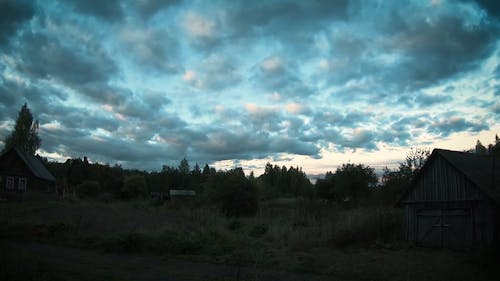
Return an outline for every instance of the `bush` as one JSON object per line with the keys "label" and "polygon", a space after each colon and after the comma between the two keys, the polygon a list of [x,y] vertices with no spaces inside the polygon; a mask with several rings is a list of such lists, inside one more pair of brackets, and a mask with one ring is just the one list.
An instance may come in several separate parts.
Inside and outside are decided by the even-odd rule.
{"label": "bush", "polygon": [[232,220],[232,221],[228,223],[226,227],[228,228],[226,229],[232,230],[236,230],[240,229],[243,225],[243,223],[237,220]]}
{"label": "bush", "polygon": [[401,231],[402,227],[401,214],[399,210],[385,209],[363,209],[353,209],[340,213],[336,222],[333,237],[334,244],[341,247],[355,245],[385,244],[397,242],[401,242]]}
{"label": "bush", "polygon": [[264,224],[257,224],[252,227],[249,232],[249,236],[256,238],[260,237],[266,234],[267,233],[269,228],[268,225]]}
{"label": "bush", "polygon": [[145,250],[146,242],[148,241],[148,237],[141,233],[137,233],[133,232],[131,233],[123,234],[116,236],[109,237],[105,239],[101,242],[99,246],[106,251],[111,252],[141,252]]}
{"label": "bush", "polygon": [[203,236],[196,232],[192,233],[178,233],[169,231],[165,231],[157,238],[156,247],[156,251],[160,251],[164,254],[171,254],[175,255],[182,254],[193,254],[199,252],[203,247],[203,246],[209,242],[204,239],[203,240]]}
{"label": "bush", "polygon": [[126,178],[125,178],[123,187],[122,188],[122,196],[127,199],[136,198],[140,197],[143,198],[147,196],[148,192],[145,179],[143,176],[137,175],[133,175]]}
{"label": "bush", "polygon": [[221,211],[228,217],[250,216],[255,214],[258,209],[258,205],[257,190],[254,184],[250,180],[246,178],[242,169],[240,167],[226,172],[218,172],[210,178],[206,185],[206,191],[205,195],[208,200],[216,204]]}
{"label": "bush", "polygon": [[82,198],[91,197],[97,197],[99,193],[100,189],[100,184],[96,181],[84,181],[84,182],[78,185],[76,189],[76,194],[77,192],[78,197]]}
{"label": "bush", "polygon": [[50,267],[39,258],[33,257],[30,253],[21,251],[10,247],[8,248],[2,248],[0,252],[0,280],[8,281],[11,280],[35,280],[39,281],[52,280],[64,280],[55,274],[57,271]]}
{"label": "bush", "polygon": [[256,196],[249,191],[245,190],[241,190],[235,189],[224,197],[221,203],[221,208],[223,212],[227,217],[231,217],[250,216],[255,214],[258,208],[258,204]]}

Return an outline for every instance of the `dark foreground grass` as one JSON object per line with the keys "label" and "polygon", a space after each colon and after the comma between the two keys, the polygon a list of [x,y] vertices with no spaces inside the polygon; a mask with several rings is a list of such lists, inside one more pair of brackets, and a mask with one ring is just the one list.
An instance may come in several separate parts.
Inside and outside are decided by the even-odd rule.
{"label": "dark foreground grass", "polygon": [[[256,216],[244,218],[226,218],[210,206],[185,206],[181,204],[152,204],[146,201],[128,202],[118,202],[109,204],[92,202],[5,204],[0,205],[0,238],[5,240],[32,241],[88,249],[101,253],[110,253],[172,257],[205,262],[250,266],[257,270],[268,268],[338,277],[342,280],[474,280],[478,275],[483,280],[497,280],[496,258],[479,253],[467,253],[420,249],[411,247],[401,240],[401,211],[393,208],[364,208],[342,209],[336,206],[314,201],[282,201],[264,202]],[[52,278],[50,268],[41,263],[28,259],[29,271],[42,278],[46,275]],[[17,274],[15,266],[8,270]]]}

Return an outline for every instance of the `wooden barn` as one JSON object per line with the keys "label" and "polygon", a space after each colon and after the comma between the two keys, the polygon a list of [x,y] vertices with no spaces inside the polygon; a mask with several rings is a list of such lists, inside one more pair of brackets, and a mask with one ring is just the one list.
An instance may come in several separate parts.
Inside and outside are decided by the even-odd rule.
{"label": "wooden barn", "polygon": [[39,158],[28,154],[16,148],[13,148],[0,155],[0,190],[4,193],[20,193],[33,192],[55,194],[56,190],[55,186],[56,180],[54,176],[48,171]]}
{"label": "wooden barn", "polygon": [[498,246],[499,238],[500,175],[500,158],[489,155],[483,155],[439,149],[435,149],[410,186],[403,195],[397,204],[405,209],[404,230],[406,239],[420,246],[457,249],[483,248]]}

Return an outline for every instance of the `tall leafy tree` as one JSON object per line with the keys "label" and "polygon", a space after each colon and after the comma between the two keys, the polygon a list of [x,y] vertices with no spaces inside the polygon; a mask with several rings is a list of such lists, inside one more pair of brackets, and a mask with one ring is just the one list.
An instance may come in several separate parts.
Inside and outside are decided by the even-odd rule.
{"label": "tall leafy tree", "polygon": [[493,155],[497,157],[500,157],[500,139],[497,134],[496,136],[495,134],[495,140],[494,144],[490,144],[488,147],[488,152]]}
{"label": "tall leafy tree", "polygon": [[13,147],[16,147],[32,155],[37,151],[41,144],[41,140],[38,134],[39,125],[38,120],[34,120],[32,115],[26,103],[20,109],[15,125],[14,130],[5,140],[5,145],[4,150],[7,150]]}
{"label": "tall leafy tree", "polygon": [[475,148],[475,152],[478,154],[487,154],[488,152],[487,148],[478,140],[477,141]]}
{"label": "tall leafy tree", "polygon": [[370,188],[375,186],[377,182],[377,177],[373,168],[360,164],[357,165],[349,163],[347,164],[343,164],[342,167],[338,168],[334,175],[334,191],[338,200],[349,201],[355,205],[359,203],[361,199],[369,196]]}
{"label": "tall leafy tree", "polygon": [[399,168],[394,170],[389,169],[386,167],[381,178],[381,189],[378,195],[382,201],[389,204],[393,204],[400,197],[402,193],[409,185],[414,178],[422,168],[431,154],[430,150],[425,148],[410,148],[412,149],[408,152],[404,161],[399,163]]}
{"label": "tall leafy tree", "polygon": [[183,158],[180,163],[178,169],[178,170],[180,174],[180,182],[181,180],[180,187],[183,188],[189,188],[190,184],[190,167],[188,161],[184,158]]}

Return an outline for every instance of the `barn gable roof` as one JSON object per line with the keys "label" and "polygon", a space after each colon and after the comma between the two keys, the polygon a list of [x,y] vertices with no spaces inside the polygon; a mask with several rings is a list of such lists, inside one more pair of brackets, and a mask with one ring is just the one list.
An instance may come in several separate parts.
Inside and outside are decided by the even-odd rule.
{"label": "barn gable roof", "polygon": [[403,195],[398,201],[397,205],[400,206],[402,202],[415,187],[417,182],[421,175],[425,173],[427,169],[437,157],[442,157],[449,164],[462,174],[479,189],[494,201],[500,204],[500,159],[491,155],[485,155],[441,149],[434,149],[428,160]]}
{"label": "barn gable roof", "polygon": [[[11,148],[27,166],[34,175],[34,176],[39,178],[42,179],[54,182],[56,181],[55,177],[50,173],[39,159],[35,156],[29,154],[17,148]],[[9,151],[5,152],[5,154],[10,153],[10,149]]]}

